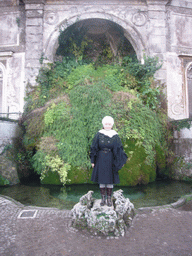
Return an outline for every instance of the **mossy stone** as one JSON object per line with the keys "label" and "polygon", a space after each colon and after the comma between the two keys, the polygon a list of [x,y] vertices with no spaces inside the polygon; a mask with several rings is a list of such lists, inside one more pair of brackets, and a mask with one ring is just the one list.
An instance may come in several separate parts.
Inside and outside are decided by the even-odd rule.
{"label": "mossy stone", "polygon": [[42,185],[43,184],[52,185],[62,185],[61,181],[60,180],[59,174],[56,172],[48,171],[45,175],[44,179],[41,180]]}
{"label": "mossy stone", "polygon": [[70,181],[66,184],[79,184],[90,183],[90,179],[91,173],[92,171],[87,169],[83,169],[78,167],[72,167],[70,171],[68,172],[68,176],[67,176]]}
{"label": "mossy stone", "polygon": [[143,146],[142,145],[138,146],[136,140],[129,140],[128,142],[127,140],[128,148],[125,148],[125,152],[127,153],[128,157],[127,163],[124,166],[119,172],[120,181],[120,185],[123,186],[135,186],[139,184],[147,184],[147,183],[155,181],[156,175],[156,170],[155,165],[148,165],[146,159],[147,159],[147,155]]}

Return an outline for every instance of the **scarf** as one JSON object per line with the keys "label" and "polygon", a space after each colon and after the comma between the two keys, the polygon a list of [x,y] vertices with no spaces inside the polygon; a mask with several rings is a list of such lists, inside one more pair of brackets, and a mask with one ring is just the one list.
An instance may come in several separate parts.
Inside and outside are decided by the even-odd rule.
{"label": "scarf", "polygon": [[115,135],[119,134],[115,131],[111,129],[112,130],[107,130],[103,129],[98,132],[101,133],[111,138]]}

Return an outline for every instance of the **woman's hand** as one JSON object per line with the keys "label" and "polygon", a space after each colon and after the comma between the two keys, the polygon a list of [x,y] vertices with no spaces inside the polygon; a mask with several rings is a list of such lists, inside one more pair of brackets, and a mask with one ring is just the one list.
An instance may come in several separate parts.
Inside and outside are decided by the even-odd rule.
{"label": "woman's hand", "polygon": [[94,163],[91,163],[92,167],[93,169],[94,167]]}

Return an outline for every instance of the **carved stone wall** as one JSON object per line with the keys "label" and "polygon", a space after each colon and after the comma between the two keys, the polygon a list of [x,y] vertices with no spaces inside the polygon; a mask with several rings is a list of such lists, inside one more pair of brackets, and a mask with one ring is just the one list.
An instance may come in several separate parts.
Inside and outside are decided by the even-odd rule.
{"label": "carved stone wall", "polygon": [[175,119],[189,118],[188,93],[187,80],[185,76],[186,71],[186,67],[185,63],[186,59],[192,57],[192,44],[191,35],[192,15],[191,11],[192,5],[191,1],[179,1],[173,0],[167,8],[167,34],[166,38],[167,42],[167,87],[168,109],[168,114],[170,118]]}
{"label": "carved stone wall", "polygon": [[[56,50],[58,46],[58,38],[60,30],[64,30],[71,25],[79,21],[94,18],[103,19],[107,20],[112,21],[123,27],[125,35],[132,45],[139,59],[142,59],[144,51],[148,51],[143,39],[139,31],[146,29],[147,17],[146,13],[145,15],[146,7],[144,4],[139,7],[143,9],[143,12],[139,14],[138,9],[134,6],[116,3],[110,4],[106,3],[95,5],[90,4],[86,4],[78,5],[73,2],[71,4],[67,4],[58,6],[54,5],[45,5],[44,12],[45,10],[44,29],[44,48],[45,56],[49,59],[47,60],[53,61]],[[141,18],[139,21],[139,17]]]}
{"label": "carved stone wall", "polygon": [[19,4],[19,0],[12,0],[8,1],[1,1],[0,18],[0,73],[1,71],[0,86],[1,95],[0,100],[0,116],[14,118],[19,119],[19,112],[23,112],[24,99],[25,83],[24,84],[25,76],[25,65],[24,67],[25,59],[25,15],[23,6]]}
{"label": "carved stone wall", "polygon": [[[156,1],[148,0],[138,0],[134,1],[128,0],[117,1],[99,0],[95,1],[75,0],[66,1],[62,0],[53,1],[49,0],[10,0],[8,1],[1,1],[0,18],[0,63],[5,67],[4,84],[1,88],[2,94],[0,104],[2,111],[8,111],[8,107],[11,111],[21,111],[24,103],[22,98],[24,95],[25,85],[29,82],[35,85],[35,79],[38,73],[40,66],[39,60],[43,54],[47,61],[54,61],[55,55],[58,45],[58,39],[60,31],[79,21],[91,19],[100,19],[116,23],[122,27],[125,36],[132,45],[139,59],[143,62],[143,55],[158,56],[163,62],[162,68],[156,73],[156,77],[166,84],[168,104],[168,116],[173,119],[180,119],[189,117],[189,106],[188,87],[184,62],[185,57],[192,57],[192,34],[191,30],[192,22],[192,5],[191,1],[177,0],[160,0]],[[7,95],[8,89],[13,91]],[[15,80],[16,75],[16,85],[12,84]],[[11,106],[9,102],[14,102]]]}

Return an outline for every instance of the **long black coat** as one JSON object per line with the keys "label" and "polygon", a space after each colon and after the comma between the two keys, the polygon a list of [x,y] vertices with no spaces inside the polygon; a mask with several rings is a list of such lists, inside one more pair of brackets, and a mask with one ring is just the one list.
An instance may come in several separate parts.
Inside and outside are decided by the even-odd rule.
{"label": "long black coat", "polygon": [[120,183],[118,172],[123,166],[126,162],[127,158],[127,156],[124,151],[123,148],[121,141],[117,133],[114,136],[110,137],[102,133],[98,132],[93,140],[90,153],[91,163],[94,163],[95,165],[93,169],[91,180],[100,184],[116,184]]}

